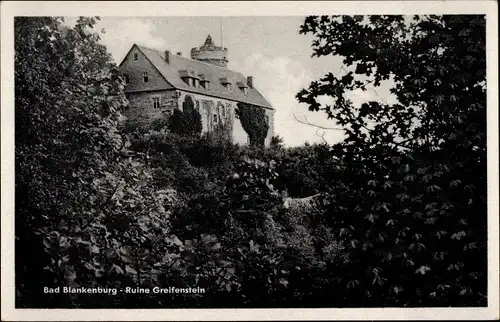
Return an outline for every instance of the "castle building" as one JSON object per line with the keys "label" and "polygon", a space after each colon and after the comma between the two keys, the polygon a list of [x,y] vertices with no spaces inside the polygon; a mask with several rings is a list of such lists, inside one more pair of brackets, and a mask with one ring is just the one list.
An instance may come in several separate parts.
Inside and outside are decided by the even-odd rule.
{"label": "castle building", "polygon": [[209,34],[204,44],[200,47],[191,48],[191,58],[183,57],[181,53],[173,54],[168,49],[163,52],[134,44],[118,67],[124,76],[126,85],[124,91],[130,103],[128,110],[124,114],[130,119],[135,119],[141,122],[150,122],[155,119],[171,115],[176,108],[182,109],[182,105],[187,95],[191,97],[202,117],[203,133],[210,132],[223,123],[230,124],[233,142],[241,144],[249,143],[248,135],[243,128],[236,112],[238,102],[250,104],[264,110],[269,127],[265,143],[268,146],[274,133],[274,110],[271,105],[256,88],[251,76],[246,77],[237,72],[227,69],[227,48],[215,46]]}

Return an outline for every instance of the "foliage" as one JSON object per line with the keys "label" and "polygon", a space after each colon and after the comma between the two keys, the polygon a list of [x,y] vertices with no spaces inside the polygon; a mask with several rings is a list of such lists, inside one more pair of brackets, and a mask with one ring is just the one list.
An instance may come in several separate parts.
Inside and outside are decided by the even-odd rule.
{"label": "foliage", "polygon": [[[330,227],[335,228],[335,236],[352,258],[343,268],[348,274],[343,281],[347,286],[346,299],[351,298],[352,305],[361,302],[371,306],[416,306],[486,305],[486,157],[485,16],[443,16],[413,17],[411,22],[401,16],[307,17],[301,28],[301,33],[312,33],[316,38],[313,42],[314,56],[340,55],[351,70],[341,77],[329,74],[298,94],[299,101],[309,104],[311,110],[323,110],[344,128],[348,138],[333,149],[333,153],[341,158],[339,169],[345,179],[328,198],[330,206],[326,211]],[[393,83],[391,91],[399,101],[395,104],[371,101],[356,107],[346,98],[346,92],[358,89],[365,90],[370,82],[376,87],[389,78]],[[336,105],[321,107],[316,99],[324,95],[331,96]]]}
{"label": "foliage", "polygon": [[202,122],[200,113],[195,108],[193,99],[187,94],[182,105],[182,110],[175,109],[173,115],[170,116],[169,121],[169,128],[171,132],[181,135],[186,136],[191,136],[195,137],[200,136],[202,129]]}
{"label": "foliage", "polygon": [[[161,131],[165,129],[168,129],[170,122],[170,117],[169,117],[161,116],[163,117],[156,118],[152,121],[149,127],[151,130],[156,131]],[[175,115],[177,116],[175,118],[179,119],[179,115]]]}
{"label": "foliage", "polygon": [[280,149],[284,147],[283,142],[283,138],[278,135],[272,137],[270,143],[270,147],[274,149]]}
{"label": "foliage", "polygon": [[237,108],[236,112],[239,117],[241,123],[243,128],[248,135],[250,140],[250,145],[255,146],[263,147],[265,142],[269,128],[269,124],[267,123],[266,118],[265,110],[256,106],[249,104],[241,102],[237,104]]}
{"label": "foliage", "polygon": [[74,28],[67,27],[57,18],[30,18],[15,19],[16,153],[16,282],[17,290],[16,305],[20,307],[62,307],[112,305],[125,301],[123,296],[111,297],[60,294],[49,295],[41,293],[45,286],[95,286],[107,287],[153,283],[161,274],[155,271],[154,262],[162,263],[165,255],[165,238],[170,238],[168,219],[169,208],[175,203],[175,191],[154,189],[144,155],[137,154],[128,150],[129,141],[119,133],[117,126],[121,119],[120,111],[126,104],[122,81],[117,70],[103,46],[98,44],[99,35],[89,32],[97,18],[80,18]]}

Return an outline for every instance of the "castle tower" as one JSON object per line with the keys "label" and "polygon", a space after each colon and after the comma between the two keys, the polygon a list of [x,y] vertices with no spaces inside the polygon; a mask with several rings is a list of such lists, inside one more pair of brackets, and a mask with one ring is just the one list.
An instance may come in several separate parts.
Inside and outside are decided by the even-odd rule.
{"label": "castle tower", "polygon": [[210,35],[206,39],[204,44],[200,47],[196,47],[191,49],[191,58],[197,60],[222,67],[227,68],[227,62],[228,64],[227,56],[228,52],[227,48],[223,48],[218,46],[215,46]]}

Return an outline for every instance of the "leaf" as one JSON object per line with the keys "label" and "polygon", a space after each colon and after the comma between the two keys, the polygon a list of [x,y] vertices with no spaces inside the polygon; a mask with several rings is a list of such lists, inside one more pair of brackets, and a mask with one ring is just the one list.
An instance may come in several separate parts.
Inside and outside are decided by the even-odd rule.
{"label": "leaf", "polygon": [[125,266],[125,271],[130,274],[136,275],[137,273],[137,271],[135,269],[128,265]]}
{"label": "leaf", "polygon": [[59,246],[62,247],[67,247],[67,241],[68,241],[67,237],[63,236],[60,237]]}
{"label": "leaf", "polygon": [[458,232],[452,235],[451,238],[451,239],[460,240],[461,238],[466,236],[466,233],[463,231],[459,231],[461,232]]}
{"label": "leaf", "polygon": [[112,264],[111,268],[109,270],[110,273],[116,273],[118,274],[123,275],[124,273],[123,269],[121,268],[117,265],[116,264]]}
{"label": "leaf", "polygon": [[436,220],[436,218],[432,217],[431,218],[427,218],[424,223],[425,224],[435,224]]}
{"label": "leaf", "polygon": [[95,269],[92,264],[91,264],[88,262],[84,262],[84,267],[89,270],[95,270]]}
{"label": "leaf", "polygon": [[174,245],[181,246],[183,245],[182,241],[176,236],[174,235],[171,236],[166,238],[165,240],[167,243],[168,244]]}
{"label": "leaf", "polygon": [[89,248],[90,252],[93,253],[100,253],[100,250],[98,246],[94,245],[90,245]]}
{"label": "leaf", "polygon": [[258,254],[259,250],[259,245],[255,244],[252,239],[249,243],[251,253],[252,252],[257,252]]}
{"label": "leaf", "polygon": [[66,267],[64,275],[65,280],[70,284],[74,281],[77,277],[75,270],[69,267]]}
{"label": "leaf", "polygon": [[95,270],[94,271],[95,277],[101,277],[103,276],[103,272],[102,269],[97,269]]}
{"label": "leaf", "polygon": [[288,280],[284,278],[280,278],[279,281],[279,283],[285,286],[285,287],[289,284]]}
{"label": "leaf", "polygon": [[425,275],[427,271],[428,271],[432,270],[427,266],[422,266],[416,270],[415,273],[419,273],[423,275]]}

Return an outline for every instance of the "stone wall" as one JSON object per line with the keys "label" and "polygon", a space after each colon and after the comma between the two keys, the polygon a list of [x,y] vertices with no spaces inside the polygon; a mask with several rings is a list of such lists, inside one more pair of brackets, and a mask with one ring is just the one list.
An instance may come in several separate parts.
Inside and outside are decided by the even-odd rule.
{"label": "stone wall", "polygon": [[[164,91],[151,91],[145,92],[127,93],[126,95],[130,103],[128,108],[124,113],[125,116],[130,119],[135,119],[141,122],[150,122],[157,118],[170,115],[173,113],[174,109],[179,107],[177,95],[177,90],[166,90]],[[160,108],[155,108],[153,102],[153,97],[157,97],[160,98]]]}

